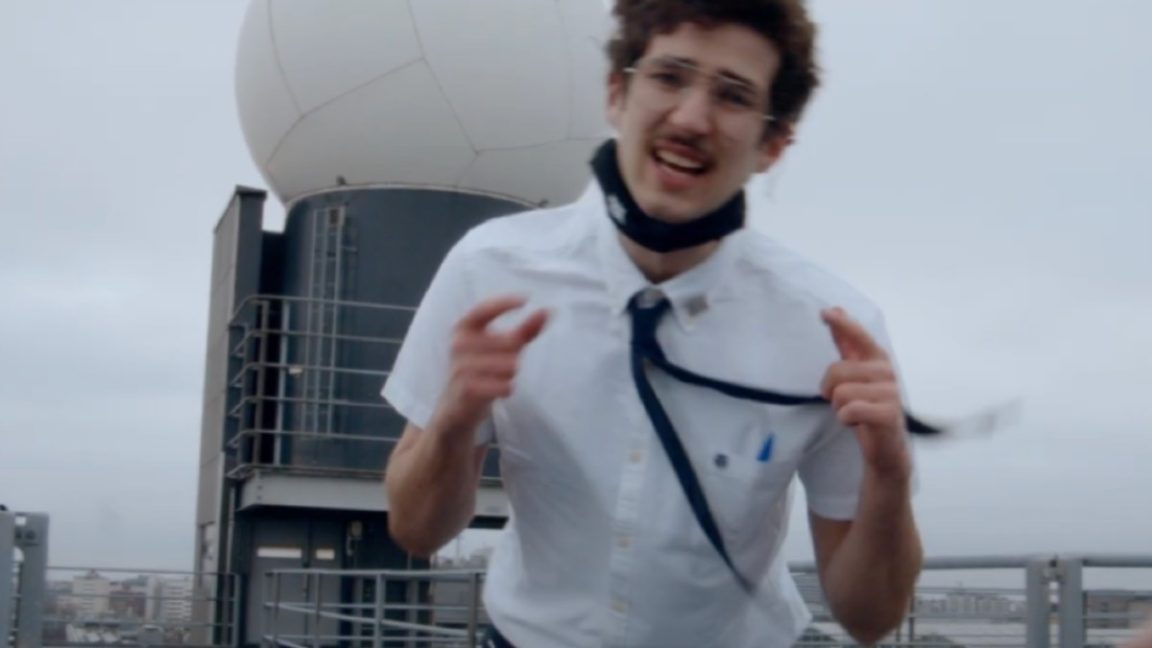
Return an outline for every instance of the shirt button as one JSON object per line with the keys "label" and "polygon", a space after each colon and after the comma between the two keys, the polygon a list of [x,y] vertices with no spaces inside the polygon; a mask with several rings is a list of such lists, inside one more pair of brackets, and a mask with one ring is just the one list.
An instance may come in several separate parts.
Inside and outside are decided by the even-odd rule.
{"label": "shirt button", "polygon": [[631,542],[629,536],[620,536],[617,540],[617,546],[621,549],[629,549]]}
{"label": "shirt button", "polygon": [[626,613],[628,609],[628,605],[625,601],[618,600],[613,601],[611,606],[614,611],[618,613],[622,614]]}
{"label": "shirt button", "polygon": [[634,451],[629,455],[629,459],[631,463],[636,464],[640,463],[643,458],[642,452],[638,451]]}

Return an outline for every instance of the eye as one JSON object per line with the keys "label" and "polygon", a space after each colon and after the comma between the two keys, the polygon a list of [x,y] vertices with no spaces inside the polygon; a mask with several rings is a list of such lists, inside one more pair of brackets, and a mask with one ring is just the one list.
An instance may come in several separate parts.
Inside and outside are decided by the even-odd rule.
{"label": "eye", "polygon": [[667,89],[681,89],[688,85],[688,75],[683,71],[670,68],[662,68],[654,70],[649,74],[649,78],[654,81],[659,85]]}
{"label": "eye", "polygon": [[716,89],[716,98],[721,104],[732,108],[742,109],[751,109],[755,107],[756,103],[756,96],[752,90],[742,85],[731,83],[720,83]]}

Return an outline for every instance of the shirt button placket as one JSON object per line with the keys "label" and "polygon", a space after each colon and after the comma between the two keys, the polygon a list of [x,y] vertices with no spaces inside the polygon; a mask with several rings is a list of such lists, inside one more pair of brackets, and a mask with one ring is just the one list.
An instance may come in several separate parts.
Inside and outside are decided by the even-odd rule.
{"label": "shirt button placket", "polygon": [[621,396],[621,411],[627,412],[626,424],[629,431],[625,460],[622,464],[622,471],[614,522],[614,536],[610,550],[610,590],[608,603],[613,619],[610,645],[623,645],[627,639],[632,577],[635,566],[633,555],[634,535],[640,510],[641,492],[644,481],[645,457],[641,434],[646,431],[641,422],[636,420],[633,411],[638,403],[628,395],[635,393],[630,379],[626,386],[618,392]]}
{"label": "shirt button placket", "polygon": [[[634,461],[628,460],[624,465],[615,524],[615,537],[612,544],[610,561],[612,574],[611,601],[610,606],[615,616],[616,640],[623,643],[627,635],[629,599],[633,584],[632,573],[635,567],[632,552],[632,534],[636,526],[639,509],[639,491],[642,484],[643,461]],[[629,455],[629,459],[637,452],[633,451]]]}

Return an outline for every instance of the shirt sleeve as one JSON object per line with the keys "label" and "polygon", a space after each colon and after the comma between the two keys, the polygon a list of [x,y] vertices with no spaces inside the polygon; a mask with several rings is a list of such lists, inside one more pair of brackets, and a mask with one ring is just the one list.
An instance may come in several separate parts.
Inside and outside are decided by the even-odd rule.
{"label": "shirt sleeve", "polygon": [[[821,517],[837,520],[850,520],[854,518],[859,501],[860,487],[864,469],[863,459],[854,431],[840,424],[830,409],[828,418],[816,441],[799,464],[799,475],[807,496],[809,510]],[[904,392],[899,370],[882,318],[877,314],[871,325],[865,325],[892,359],[897,375],[897,380]],[[913,456],[912,491],[916,491],[917,481]],[[903,440],[908,443],[907,433]]]}
{"label": "shirt sleeve", "polygon": [[[475,291],[471,287],[465,239],[452,248],[437,271],[416,312],[381,394],[389,404],[410,423],[422,429],[427,428],[439,399],[447,383],[450,367],[450,346],[455,325],[476,303]],[[486,444],[494,438],[492,424],[489,418],[477,428],[475,438],[476,445]]]}

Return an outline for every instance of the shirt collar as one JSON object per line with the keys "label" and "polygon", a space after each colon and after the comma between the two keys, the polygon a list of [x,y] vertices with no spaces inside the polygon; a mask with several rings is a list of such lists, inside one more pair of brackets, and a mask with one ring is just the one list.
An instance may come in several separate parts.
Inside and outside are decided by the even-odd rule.
{"label": "shirt collar", "polygon": [[742,249],[745,231],[736,232],[724,238],[718,247],[705,261],[688,271],[655,286],[645,278],[623,248],[617,228],[609,221],[602,191],[594,180],[579,201],[580,208],[591,221],[597,244],[601,267],[612,313],[619,316],[626,311],[629,300],[638,292],[647,288],[657,287],[670,301],[676,319],[686,330],[692,330],[695,320],[715,303],[730,298],[733,294],[729,276],[734,271]]}

